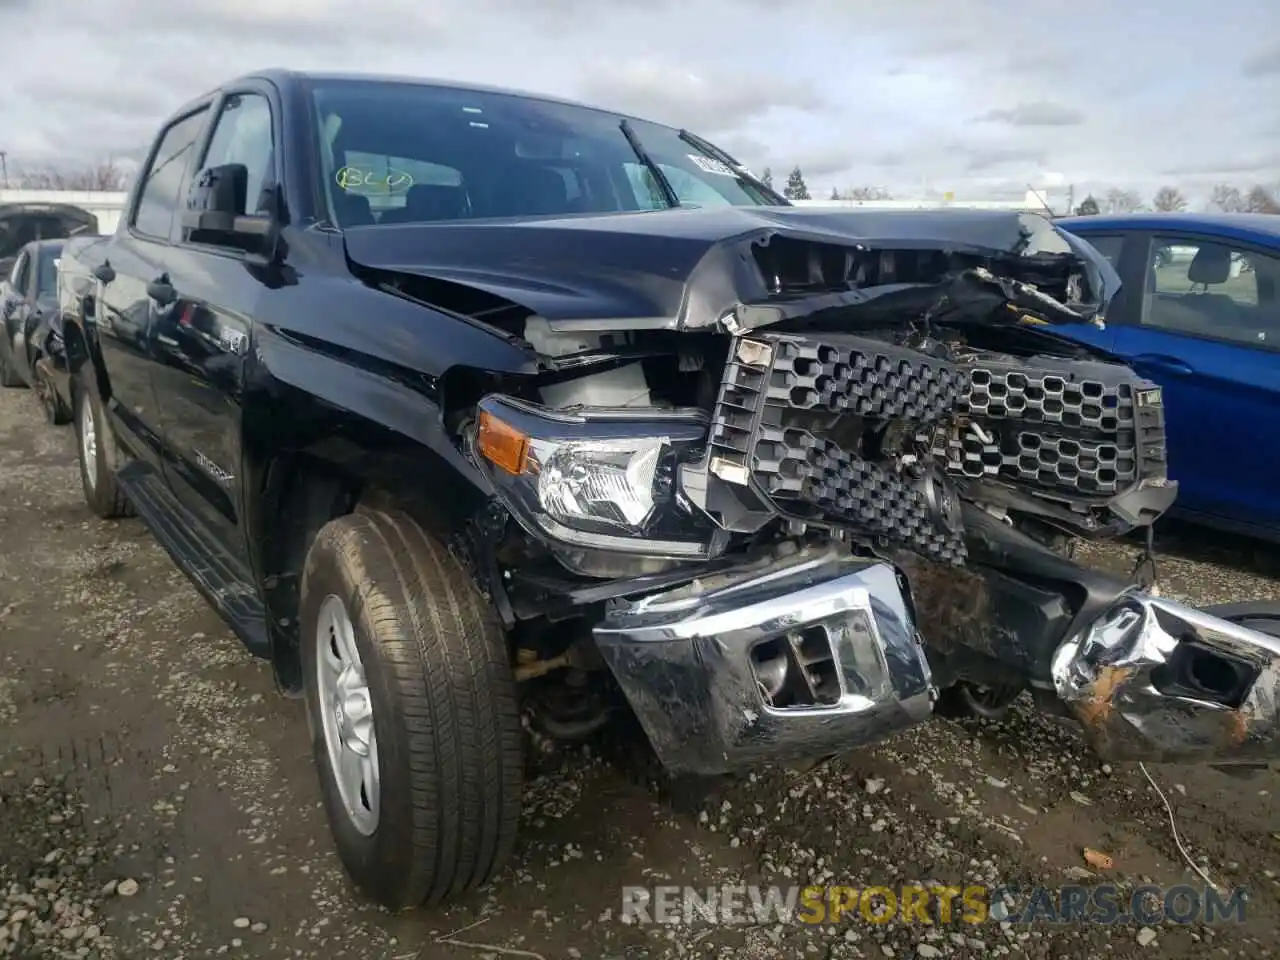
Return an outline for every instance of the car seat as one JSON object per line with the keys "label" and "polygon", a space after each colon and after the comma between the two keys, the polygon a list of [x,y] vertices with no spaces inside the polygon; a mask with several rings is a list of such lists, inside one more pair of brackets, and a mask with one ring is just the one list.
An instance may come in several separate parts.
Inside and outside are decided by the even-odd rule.
{"label": "car seat", "polygon": [[1200,291],[1193,291],[1187,295],[1185,302],[1204,316],[1210,330],[1226,325],[1234,325],[1238,319],[1237,302],[1228,294],[1209,292],[1209,286],[1226,283],[1231,278],[1231,248],[1217,244],[1203,244],[1194,256],[1189,266],[1187,276],[1193,287],[1198,284],[1205,288]]}
{"label": "car seat", "polygon": [[567,188],[564,178],[554,169],[536,164],[519,163],[505,170],[502,183],[495,192],[494,214],[499,216],[542,215],[566,214],[579,212],[580,204],[569,201]]}
{"label": "car seat", "polygon": [[349,227],[371,225],[375,222],[368,198],[342,190],[337,190],[333,196],[334,213],[338,220],[338,226],[342,228]]}
{"label": "car seat", "polygon": [[435,184],[416,184],[407,191],[405,204],[402,208],[390,210],[383,214],[379,222],[383,224],[451,220],[463,217],[467,209],[467,194],[462,186]]}

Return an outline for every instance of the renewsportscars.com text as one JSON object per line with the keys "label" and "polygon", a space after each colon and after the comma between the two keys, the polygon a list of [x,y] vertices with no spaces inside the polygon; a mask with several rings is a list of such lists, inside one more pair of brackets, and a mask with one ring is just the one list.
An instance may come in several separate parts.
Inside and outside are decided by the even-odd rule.
{"label": "renewsportscars.com text", "polygon": [[736,885],[702,888],[675,886],[624,886],[620,919],[627,924],[685,924],[708,923],[724,925],[778,923],[831,924],[844,922],[937,924],[1003,922],[1019,924],[1040,923],[1139,924],[1244,922],[1247,893],[1239,889],[1224,893],[1210,887],[1145,885],[1127,891],[1114,884],[1033,887],[972,885],[962,887],[907,885],[898,887],[837,885],[797,887]]}

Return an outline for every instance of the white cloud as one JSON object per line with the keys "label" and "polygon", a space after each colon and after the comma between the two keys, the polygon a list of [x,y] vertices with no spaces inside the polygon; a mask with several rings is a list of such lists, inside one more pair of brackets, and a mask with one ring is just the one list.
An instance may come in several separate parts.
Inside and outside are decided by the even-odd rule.
{"label": "white cloud", "polygon": [[619,60],[612,58],[585,64],[579,86],[582,95],[593,103],[713,135],[748,128],[774,111],[796,111],[818,115],[832,108],[823,98],[816,84],[806,78],[793,78],[783,71],[771,72],[763,68],[753,74],[722,66],[696,72],[691,66],[677,61],[654,58]]}
{"label": "white cloud", "polygon": [[876,184],[905,195],[931,184],[960,193],[1019,192],[1051,171],[1081,192],[1118,184],[1150,194],[1165,181],[1197,187],[1221,180],[1278,179],[1274,122],[1279,66],[1280,5],[1273,0],[1240,0],[1210,9],[1200,0],[1169,0],[1148,6],[1115,0],[1077,0],[1068,6],[1046,0],[901,0],[889,5],[841,0],[615,0],[607,5],[579,0],[385,0],[371,7],[327,0],[97,0],[69,17],[61,6],[26,0],[0,0],[0,34],[6,37],[5,67],[11,95],[0,101],[1,147],[15,165],[139,154],[166,111],[229,78],[263,67],[373,71],[467,80],[567,96],[688,127],[717,141],[754,167],[772,166],[776,177],[800,163],[816,196],[835,186]]}
{"label": "white cloud", "polygon": [[1085,114],[1079,110],[1065,105],[1048,101],[1037,101],[1017,104],[1009,108],[993,109],[980,116],[979,121],[1004,123],[1017,127],[1055,127],[1079,125],[1085,123]]}

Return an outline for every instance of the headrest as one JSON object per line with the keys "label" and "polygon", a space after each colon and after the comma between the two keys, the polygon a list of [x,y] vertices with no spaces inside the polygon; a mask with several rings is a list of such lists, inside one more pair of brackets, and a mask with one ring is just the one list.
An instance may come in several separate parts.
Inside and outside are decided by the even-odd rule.
{"label": "headrest", "polygon": [[334,195],[334,208],[341,227],[372,225],[374,220],[369,200],[364,196],[347,192],[343,190],[337,190]]}
{"label": "headrest", "polygon": [[566,185],[563,177],[553,169],[535,164],[522,163],[509,169],[501,192],[507,208],[503,214],[526,215],[559,214],[570,212]]}
{"label": "headrest", "polygon": [[1218,284],[1226,282],[1230,278],[1231,260],[1231,248],[1215,244],[1206,244],[1199,249],[1192,260],[1188,270],[1188,280],[1193,283]]}
{"label": "headrest", "polygon": [[407,191],[405,207],[406,219],[420,221],[455,219],[462,217],[465,212],[467,198],[462,186],[431,184],[416,184]]}

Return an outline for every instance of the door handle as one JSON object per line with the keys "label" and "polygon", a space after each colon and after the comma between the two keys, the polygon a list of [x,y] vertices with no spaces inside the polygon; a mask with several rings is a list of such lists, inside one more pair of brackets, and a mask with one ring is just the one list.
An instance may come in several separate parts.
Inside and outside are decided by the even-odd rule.
{"label": "door handle", "polygon": [[1192,366],[1183,360],[1168,355],[1158,354],[1141,354],[1134,357],[1136,362],[1174,374],[1189,375],[1195,372]]}
{"label": "door handle", "polygon": [[104,283],[110,283],[116,277],[116,272],[107,260],[93,269],[93,273],[96,278]]}
{"label": "door handle", "polygon": [[166,273],[147,284],[147,295],[164,307],[176,301],[176,293]]}

